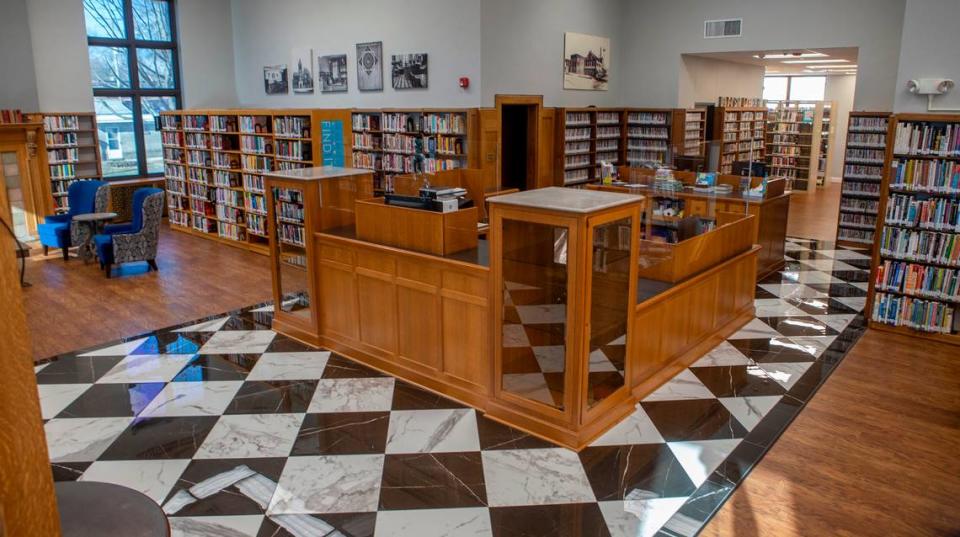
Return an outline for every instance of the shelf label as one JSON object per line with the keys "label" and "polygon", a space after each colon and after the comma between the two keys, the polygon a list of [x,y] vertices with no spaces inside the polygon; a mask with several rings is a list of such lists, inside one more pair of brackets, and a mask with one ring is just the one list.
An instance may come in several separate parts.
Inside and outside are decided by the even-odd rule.
{"label": "shelf label", "polygon": [[340,167],[344,166],[344,152],[343,129],[342,121],[338,120],[325,120],[321,122],[321,132],[322,164],[325,166],[336,166]]}

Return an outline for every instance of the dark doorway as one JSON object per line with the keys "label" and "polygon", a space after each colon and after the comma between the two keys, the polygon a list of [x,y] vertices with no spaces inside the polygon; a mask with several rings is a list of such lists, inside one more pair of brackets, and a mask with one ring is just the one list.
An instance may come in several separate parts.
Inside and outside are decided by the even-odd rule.
{"label": "dark doorway", "polygon": [[536,128],[537,114],[537,104],[501,104],[501,149],[500,172],[502,188],[516,188],[522,190],[536,187],[537,132]]}

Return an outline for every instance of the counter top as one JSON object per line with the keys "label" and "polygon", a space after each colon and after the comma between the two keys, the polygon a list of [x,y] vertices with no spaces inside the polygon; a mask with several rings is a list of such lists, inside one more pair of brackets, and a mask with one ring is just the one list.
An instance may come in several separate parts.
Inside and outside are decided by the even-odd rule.
{"label": "counter top", "polygon": [[635,195],[630,195],[592,190],[575,189],[562,187],[548,187],[539,189],[524,191],[488,198],[487,202],[491,204],[500,204],[580,214],[585,214],[639,202]]}
{"label": "counter top", "polygon": [[320,167],[313,167],[291,170],[277,171],[263,174],[266,176],[285,180],[306,181],[318,181],[328,179],[332,179],[362,175],[373,173],[373,171],[368,169],[351,168],[331,166],[322,166]]}
{"label": "counter top", "polygon": [[[479,239],[476,248],[461,251],[446,255],[439,255],[407,250],[417,255],[424,255],[463,262],[484,267],[489,267],[489,245],[487,240]],[[320,233],[324,234],[367,243],[379,246],[383,246],[376,243],[365,241],[357,237],[355,226],[344,226],[325,230]],[[401,247],[395,249],[403,250]],[[395,248],[390,246],[384,247]]]}

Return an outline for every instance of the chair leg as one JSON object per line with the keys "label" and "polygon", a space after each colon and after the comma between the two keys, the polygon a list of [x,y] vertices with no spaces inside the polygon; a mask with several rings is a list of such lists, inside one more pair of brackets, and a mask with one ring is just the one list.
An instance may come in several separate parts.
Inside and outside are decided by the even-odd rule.
{"label": "chair leg", "polygon": [[111,278],[112,266],[110,263],[106,263],[105,266],[105,270],[106,278],[109,279]]}
{"label": "chair leg", "polygon": [[155,271],[159,271],[158,267],[156,263],[155,259],[149,259],[147,261],[149,268],[150,268]]}
{"label": "chair leg", "polygon": [[69,248],[67,247],[63,247],[62,250],[62,254],[64,261],[69,261]]}
{"label": "chair leg", "polygon": [[49,247],[46,245],[44,245],[43,248],[43,255],[46,256],[48,255]]}

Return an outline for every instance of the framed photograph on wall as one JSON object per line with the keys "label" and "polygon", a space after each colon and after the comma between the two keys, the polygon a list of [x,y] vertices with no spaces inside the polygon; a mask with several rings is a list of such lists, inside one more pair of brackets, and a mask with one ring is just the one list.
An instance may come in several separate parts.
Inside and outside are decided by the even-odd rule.
{"label": "framed photograph on wall", "polygon": [[564,37],[564,56],[563,60],[564,78],[563,89],[607,91],[608,87],[610,60],[610,39],[606,37],[601,37],[571,32],[565,32]]}
{"label": "framed photograph on wall", "polygon": [[314,94],[313,66],[313,51],[309,48],[292,48],[291,76],[292,88],[294,94]]}
{"label": "framed photograph on wall", "polygon": [[318,73],[321,93],[347,92],[348,88],[347,63],[347,54],[340,54],[338,55],[326,55],[318,57]]}
{"label": "framed photograph on wall", "polygon": [[264,66],[263,72],[265,93],[268,95],[288,94],[288,80],[287,65],[283,64],[281,65]]}
{"label": "framed photograph on wall", "polygon": [[357,66],[358,88],[361,91],[383,91],[382,42],[357,43]]}
{"label": "framed photograph on wall", "polygon": [[392,55],[391,69],[392,85],[393,89],[426,89],[428,86],[428,56],[425,52],[424,53],[412,54]]}

